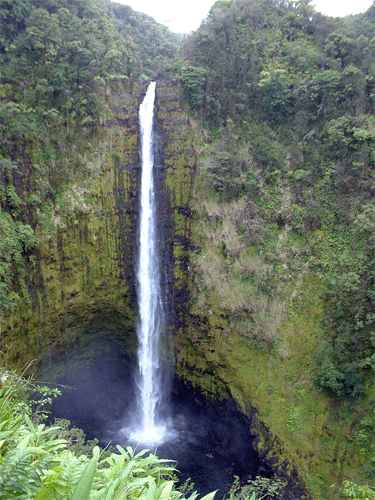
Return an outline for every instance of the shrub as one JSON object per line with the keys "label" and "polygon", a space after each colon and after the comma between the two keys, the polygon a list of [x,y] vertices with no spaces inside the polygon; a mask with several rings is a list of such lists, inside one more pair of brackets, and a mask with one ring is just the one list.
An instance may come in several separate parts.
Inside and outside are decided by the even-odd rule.
{"label": "shrub", "polygon": [[365,388],[363,380],[363,375],[359,366],[355,363],[347,364],[340,368],[337,368],[332,360],[325,360],[320,367],[319,376],[319,385],[323,388],[327,389],[332,395],[340,397],[346,397],[350,399],[360,398],[365,396]]}

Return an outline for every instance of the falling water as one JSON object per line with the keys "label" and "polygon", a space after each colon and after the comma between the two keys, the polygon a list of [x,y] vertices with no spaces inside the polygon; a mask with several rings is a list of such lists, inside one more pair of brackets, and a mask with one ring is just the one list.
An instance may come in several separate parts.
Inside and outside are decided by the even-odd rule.
{"label": "falling water", "polygon": [[164,327],[163,312],[160,290],[160,275],[156,236],[156,220],[155,199],[153,173],[154,162],[153,143],[153,129],[155,90],[156,83],[152,82],[140,107],[139,114],[141,134],[141,152],[142,166],[140,208],[139,243],[139,250],[137,274],[139,317],[139,322],[137,331],[139,344],[138,353],[139,375],[138,390],[139,388],[138,401],[139,419],[137,426],[131,437],[137,442],[149,444],[159,442],[163,439],[165,428],[158,420],[157,411],[160,405],[161,391],[159,348],[160,335]]}

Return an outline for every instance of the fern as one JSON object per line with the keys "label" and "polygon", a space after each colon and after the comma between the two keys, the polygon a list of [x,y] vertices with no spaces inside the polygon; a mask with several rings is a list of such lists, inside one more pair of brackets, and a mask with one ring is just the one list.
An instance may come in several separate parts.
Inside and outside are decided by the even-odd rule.
{"label": "fern", "polygon": [[32,464],[33,460],[33,456],[21,448],[16,448],[11,454],[7,454],[0,465],[0,490],[3,494],[7,494],[7,498],[22,498],[25,494],[25,500],[28,494],[37,492],[41,485],[41,479],[36,468]]}
{"label": "fern", "polygon": [[65,484],[68,491],[72,491],[72,490],[78,482],[88,458],[84,455],[77,457],[70,452],[65,456],[63,457],[60,463],[62,470],[60,477]]}
{"label": "fern", "polygon": [[[0,371],[1,382],[0,387],[0,498],[11,500],[124,500],[132,499],[153,500],[176,500],[185,498],[180,491],[175,490],[172,478],[175,471],[172,460],[161,460],[146,449],[136,454],[131,447],[124,448],[117,446],[118,453],[112,453],[101,459],[99,447],[93,448],[93,456],[90,460],[86,455],[78,456],[68,449],[65,440],[60,438],[61,428],[37,424],[30,418],[31,408],[23,399],[26,392],[28,383],[23,380]],[[187,500],[194,500],[198,497],[195,491]],[[202,500],[212,500],[214,493],[203,498]]]}

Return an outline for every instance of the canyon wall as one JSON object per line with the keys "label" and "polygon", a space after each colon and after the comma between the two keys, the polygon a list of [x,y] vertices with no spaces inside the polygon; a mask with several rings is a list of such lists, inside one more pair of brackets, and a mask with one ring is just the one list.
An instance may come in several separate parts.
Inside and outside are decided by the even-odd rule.
{"label": "canyon wall", "polygon": [[[82,183],[76,178],[64,188],[58,204],[51,208],[48,231],[45,223],[36,210],[29,214],[39,242],[36,251],[26,259],[27,277],[30,300],[22,303],[20,307],[6,314],[1,325],[3,345],[7,345],[6,355],[13,364],[22,364],[31,359],[39,359],[59,349],[65,349],[87,325],[97,317],[111,316],[114,311],[122,320],[125,331],[134,332],[134,258],[136,235],[137,201],[137,177],[139,169],[138,136],[138,104],[146,84],[124,80],[108,82],[100,94],[101,112],[100,124],[91,140],[83,145],[82,164],[89,174]],[[24,185],[20,188],[26,190],[28,186]]]}
{"label": "canyon wall", "polygon": [[[61,196],[51,207],[49,214],[41,214],[38,206],[26,214],[38,239],[38,246],[24,257],[29,297],[16,308],[5,310],[0,328],[4,357],[14,366],[23,366],[32,359],[40,360],[45,356],[65,349],[92,322],[104,317],[111,318],[114,314],[124,329],[124,336],[132,336],[132,349],[135,349],[135,260],[137,239],[138,187],[140,171],[138,117],[139,104],[148,84],[144,82],[118,79],[106,82],[99,94],[101,109],[99,125],[90,139],[76,138],[83,153],[80,157],[82,167],[90,173],[81,180],[77,174],[70,183],[61,187]],[[178,318],[178,304],[184,301],[189,239],[189,205],[196,163],[193,131],[186,112],[181,111],[182,90],[177,82],[165,81],[157,84],[157,98],[155,148],[156,185],[160,195],[158,200],[159,224],[163,235],[161,253],[164,262],[163,287],[168,297],[171,332]],[[17,187],[20,197],[25,199],[36,184],[35,170],[24,153],[18,160],[23,171]]]}
{"label": "canyon wall", "polygon": [[[212,273],[215,263],[210,252],[221,237],[229,245],[230,237],[215,232],[221,228],[226,215],[218,209],[205,205],[205,195],[197,169],[197,159],[204,135],[199,125],[181,106],[182,91],[178,81],[160,81],[157,86],[156,145],[156,184],[159,194],[160,227],[165,235],[161,250],[165,265],[163,287],[168,297],[170,337],[173,341],[177,376],[200,388],[211,398],[233,398],[242,412],[251,416],[260,454],[289,482],[290,497],[309,498],[329,498],[331,484],[353,476],[367,466],[363,445],[357,437],[366,414],[353,404],[353,412],[344,411],[340,403],[334,404],[317,390],[314,384],[314,358],[320,337],[321,305],[314,284],[314,276],[305,270],[276,315],[277,304],[266,303],[264,326],[278,331],[278,338],[272,343],[255,344],[242,332],[252,305],[251,295],[245,297],[229,278],[231,272],[229,259],[223,270],[217,269],[224,291],[221,296],[213,284]],[[125,80],[108,81],[100,93],[101,113],[100,124],[91,139],[84,147],[82,162],[91,175],[83,181],[73,180],[61,195],[60,204],[65,203],[65,212],[55,209],[50,220],[50,232],[43,230],[36,208],[29,216],[39,241],[38,248],[26,258],[27,280],[30,300],[4,316],[1,326],[1,337],[5,358],[14,366],[24,366],[28,361],[61,352],[78,339],[81,332],[95,321],[114,318],[121,327],[129,354],[135,351],[135,287],[134,260],[136,245],[137,196],[139,169],[138,107],[148,83]],[[230,217],[243,217],[240,205],[227,208]],[[18,188],[21,195],[28,188],[24,179]],[[205,269],[203,262],[206,257],[212,259]],[[248,304],[240,310],[236,304]]]}

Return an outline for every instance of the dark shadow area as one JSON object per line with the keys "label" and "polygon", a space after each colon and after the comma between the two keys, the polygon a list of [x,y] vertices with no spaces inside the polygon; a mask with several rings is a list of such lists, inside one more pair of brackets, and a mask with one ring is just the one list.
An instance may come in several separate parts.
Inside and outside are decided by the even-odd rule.
{"label": "dark shadow area", "polygon": [[[63,394],[54,401],[51,418],[64,418],[70,420],[72,425],[84,429],[88,439],[97,438],[102,446],[119,444],[123,446],[131,445],[139,450],[143,448],[128,438],[128,429],[134,414],[135,403],[134,372],[137,368],[136,356],[125,353],[123,338],[104,326],[98,326],[87,330],[73,350],[58,358],[46,360],[42,363],[40,376],[45,380],[68,386],[61,389]],[[164,415],[167,426],[166,440],[155,448],[147,447],[161,458],[176,460],[181,484],[190,478],[198,492],[203,494],[219,489],[216,498],[224,498],[237,475],[244,480],[267,473],[252,445],[253,439],[250,433],[250,421],[236,410],[234,403],[229,401],[217,402],[208,399],[196,389],[187,386],[183,381],[174,379],[168,410]]]}

